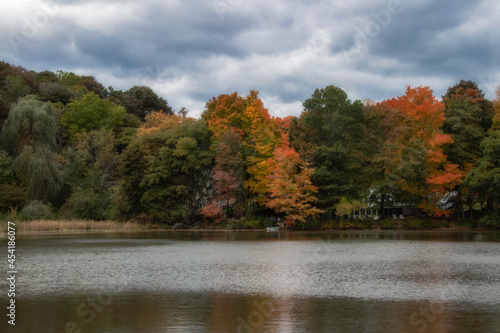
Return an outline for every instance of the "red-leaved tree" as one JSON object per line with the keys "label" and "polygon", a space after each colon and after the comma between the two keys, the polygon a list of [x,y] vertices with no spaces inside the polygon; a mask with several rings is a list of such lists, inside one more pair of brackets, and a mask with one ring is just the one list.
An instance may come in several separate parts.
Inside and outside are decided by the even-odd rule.
{"label": "red-leaved tree", "polygon": [[387,164],[388,168],[386,174],[395,174],[399,179],[398,184],[404,190],[417,195],[422,199],[420,206],[425,212],[437,216],[448,216],[451,212],[441,208],[441,204],[449,193],[461,182],[463,175],[458,166],[449,162],[443,151],[443,146],[453,142],[451,136],[442,133],[441,128],[445,120],[444,105],[435,98],[432,91],[429,87],[408,87],[405,95],[382,103],[388,107],[392,108],[401,115],[400,130],[396,132],[391,146],[397,151],[392,155],[394,160]]}
{"label": "red-leaved tree", "polygon": [[269,185],[270,199],[265,206],[285,215],[286,225],[293,225],[296,221],[305,222],[307,217],[312,216],[316,216],[323,212],[312,205],[318,199],[313,195],[317,192],[317,188],[311,182],[312,169],[301,159],[299,154],[285,142],[281,147],[275,150],[273,156],[268,162],[270,172],[269,177]]}

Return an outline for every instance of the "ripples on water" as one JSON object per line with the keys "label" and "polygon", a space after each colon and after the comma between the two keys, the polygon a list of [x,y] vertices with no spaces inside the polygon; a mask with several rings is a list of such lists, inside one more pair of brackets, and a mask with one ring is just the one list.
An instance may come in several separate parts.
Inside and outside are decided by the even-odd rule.
{"label": "ripples on water", "polygon": [[[204,233],[105,234],[47,237],[25,237],[18,247],[19,301],[27,304],[26,311],[37,311],[38,305],[46,303],[46,311],[60,311],[61,307],[73,313],[87,295],[114,294],[114,302],[107,307],[106,321],[93,321],[97,332],[108,324],[110,332],[128,331],[127,318],[136,318],[131,314],[134,304],[148,310],[152,318],[145,331],[192,332],[246,331],[265,332],[330,332],[333,325],[338,325],[334,332],[374,331],[391,324],[389,331],[418,331],[424,327],[423,319],[430,331],[445,332],[459,321],[429,316],[426,320],[419,311],[433,304],[445,304],[453,315],[462,314],[462,328],[489,330],[492,323],[477,324],[500,315],[500,243],[496,234],[456,234],[449,240],[450,234],[377,232],[328,234]],[[252,313],[263,321],[258,325],[247,325]],[[60,329],[67,319],[52,324]],[[163,319],[161,313],[168,313],[168,320]],[[82,320],[82,316],[73,314],[76,319]]]}

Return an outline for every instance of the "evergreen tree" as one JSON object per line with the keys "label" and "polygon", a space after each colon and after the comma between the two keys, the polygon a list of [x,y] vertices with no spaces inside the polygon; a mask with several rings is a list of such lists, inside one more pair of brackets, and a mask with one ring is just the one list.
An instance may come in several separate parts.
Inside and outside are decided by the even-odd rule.
{"label": "evergreen tree", "polygon": [[[334,204],[338,202],[341,197],[356,197],[362,195],[363,191],[370,185],[358,178],[361,172],[360,147],[365,120],[364,108],[360,101],[351,102],[345,92],[337,87],[329,86],[322,89],[317,89],[311,97],[303,103],[304,109],[300,121],[295,123],[300,127],[291,129],[292,137],[292,147],[297,148],[298,152],[307,160],[312,159],[312,166],[314,170],[312,177],[314,185],[318,187],[318,206],[332,213]],[[296,134],[302,132],[301,136]]]}

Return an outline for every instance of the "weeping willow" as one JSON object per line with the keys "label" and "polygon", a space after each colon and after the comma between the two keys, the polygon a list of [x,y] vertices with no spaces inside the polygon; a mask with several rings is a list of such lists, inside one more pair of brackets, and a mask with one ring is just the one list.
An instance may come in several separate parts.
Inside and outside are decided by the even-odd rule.
{"label": "weeping willow", "polygon": [[23,150],[19,156],[14,161],[14,166],[25,176],[25,180],[27,185],[28,197],[33,200],[37,200],[50,201],[59,191],[63,184],[63,180],[62,173],[57,162],[57,154],[45,146],[39,145],[35,147],[31,146],[24,146]]}
{"label": "weeping willow", "polygon": [[26,96],[12,106],[10,113],[2,128],[1,137],[6,149],[16,156],[12,164],[26,185],[29,199],[36,200],[50,201],[60,190],[63,184],[63,177],[57,161],[57,153],[56,134],[57,124],[56,113],[52,104],[39,101],[35,96]]}
{"label": "weeping willow", "polygon": [[43,102],[36,99],[35,95],[30,95],[20,99],[17,103],[13,104],[8,117],[3,125],[1,134],[2,140],[5,149],[16,154],[20,153],[25,145],[43,145],[47,146],[53,151],[57,150],[56,138],[57,122],[55,109],[52,104]]}

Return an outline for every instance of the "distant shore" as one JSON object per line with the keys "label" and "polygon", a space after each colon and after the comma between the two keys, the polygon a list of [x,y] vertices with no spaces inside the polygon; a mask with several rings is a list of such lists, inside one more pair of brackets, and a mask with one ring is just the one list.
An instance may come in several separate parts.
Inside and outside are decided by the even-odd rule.
{"label": "distant shore", "polygon": [[[264,231],[267,229],[233,229],[204,227],[194,228],[177,228],[167,227],[157,224],[147,224],[131,221],[126,222],[110,221],[63,220],[35,220],[31,221],[21,221],[15,222],[18,234],[37,234],[60,233],[100,232],[122,232],[145,231],[205,231]],[[487,229],[481,228],[473,228],[468,226],[454,225],[453,224],[445,228],[441,227],[433,228],[415,229],[421,231],[484,231]],[[296,230],[299,231],[323,232],[348,231],[407,230],[416,230],[414,229],[395,228],[389,229],[371,228],[365,229],[337,229],[321,230],[317,229],[305,230]],[[6,227],[4,228],[2,223],[0,234],[2,237],[6,235]]]}

